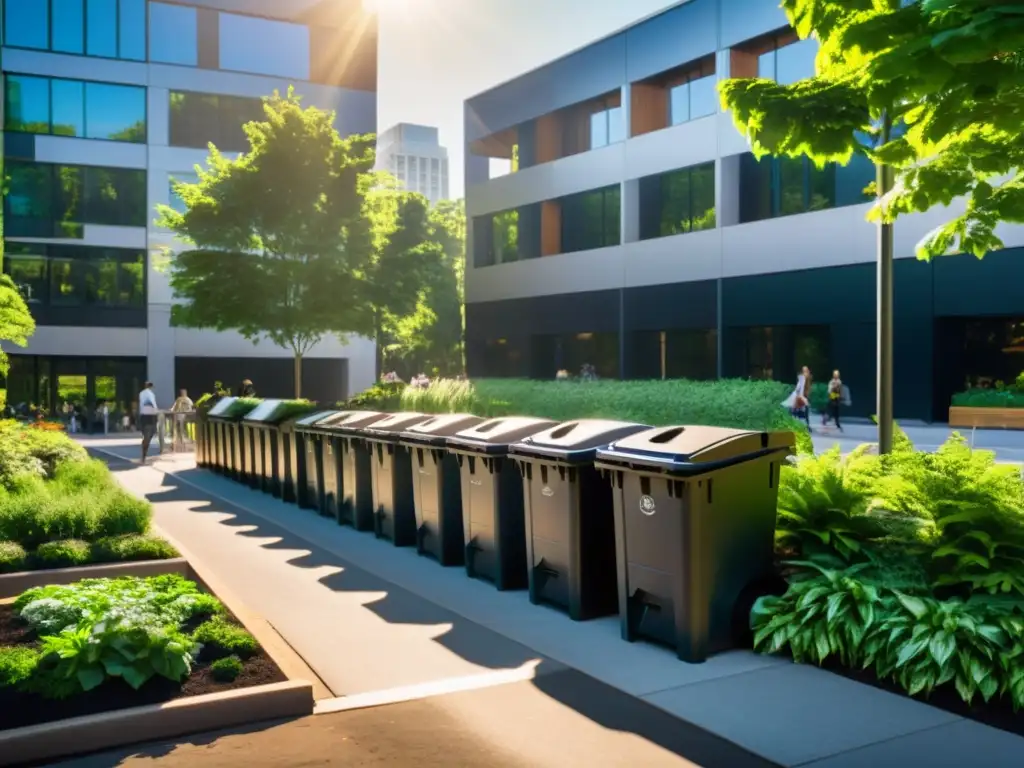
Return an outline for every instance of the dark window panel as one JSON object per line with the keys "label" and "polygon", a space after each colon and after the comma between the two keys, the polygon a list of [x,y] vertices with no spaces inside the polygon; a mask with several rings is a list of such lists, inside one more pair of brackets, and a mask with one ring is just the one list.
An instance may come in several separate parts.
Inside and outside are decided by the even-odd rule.
{"label": "dark window panel", "polygon": [[149,59],[154,62],[190,66],[196,66],[198,62],[197,12],[195,8],[156,2],[150,2],[149,7]]}
{"label": "dark window panel", "polygon": [[12,236],[52,236],[53,206],[53,176],[49,166],[18,162],[7,162],[5,171],[8,176],[8,190],[4,198],[4,216],[5,232]]}
{"label": "dark window panel", "polygon": [[220,12],[219,19],[219,56],[221,69],[304,80],[309,80],[310,62],[309,28],[305,25]]}
{"label": "dark window panel", "polygon": [[4,25],[5,41],[8,46],[45,50],[49,45],[49,8],[47,0],[19,0],[4,2]]}
{"label": "dark window panel", "polygon": [[204,148],[212,141],[221,151],[246,151],[249,147],[248,139],[242,127],[245,123],[264,120],[264,116],[261,99],[186,92],[170,92],[170,145],[175,146]]}
{"label": "dark window panel", "polygon": [[85,83],[85,109],[86,137],[91,138],[142,143],[146,142],[146,94],[145,89],[133,87],[100,83]]}
{"label": "dark window panel", "polygon": [[605,247],[620,244],[621,240],[621,203],[620,186],[614,185],[609,187],[568,196],[559,200],[561,212],[561,253],[568,253]]}
{"label": "dark window panel", "polygon": [[691,168],[691,207],[690,211],[691,231],[695,231],[715,228],[717,224],[715,196],[715,163],[708,163]]}
{"label": "dark window panel", "polygon": [[640,191],[641,221],[640,240],[676,235],[704,229],[710,229],[716,227],[715,202],[715,163],[707,163],[641,179]]}

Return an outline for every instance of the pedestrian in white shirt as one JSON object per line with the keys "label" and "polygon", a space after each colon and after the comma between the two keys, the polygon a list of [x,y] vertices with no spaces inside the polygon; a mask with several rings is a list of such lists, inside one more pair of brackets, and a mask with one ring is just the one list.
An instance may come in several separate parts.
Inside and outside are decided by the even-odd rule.
{"label": "pedestrian in white shirt", "polygon": [[152,382],[146,382],[143,389],[139,395],[139,420],[142,433],[141,456],[142,463],[146,463],[149,447],[157,427],[159,409],[153,388]]}

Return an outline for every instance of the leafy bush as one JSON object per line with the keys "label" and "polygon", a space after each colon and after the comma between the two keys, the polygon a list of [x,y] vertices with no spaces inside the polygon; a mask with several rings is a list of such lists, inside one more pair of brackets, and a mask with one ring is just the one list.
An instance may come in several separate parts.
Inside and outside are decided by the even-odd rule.
{"label": "leafy bush", "polygon": [[379,382],[348,400],[338,404],[339,408],[345,410],[367,410],[389,412],[401,410],[403,406],[402,397],[407,385],[400,383],[385,383]]}
{"label": "leafy bush", "polygon": [[150,535],[128,534],[120,536],[102,538],[93,543],[91,550],[91,558],[93,563],[130,562],[170,559],[181,556],[176,549],[166,541],[156,536]]}
{"label": "leafy bush", "polygon": [[33,559],[38,566],[45,568],[58,568],[80,566],[91,561],[91,548],[89,543],[78,539],[47,542],[39,546],[33,554]]}
{"label": "leafy bush", "polygon": [[279,423],[311,413],[316,410],[317,406],[314,402],[304,399],[291,399],[282,401],[275,410],[271,417],[266,420],[270,423]]}
{"label": "leafy bush", "polygon": [[98,504],[95,536],[99,538],[133,534],[142,534],[148,531],[152,516],[152,509],[149,503],[120,488],[115,488]]}
{"label": "leafy bush", "polygon": [[28,679],[34,672],[40,657],[39,651],[31,648],[16,645],[15,647],[0,647],[0,688],[19,685]]}
{"label": "leafy bush", "polygon": [[527,415],[562,421],[584,418],[610,418],[658,426],[674,424],[710,425],[758,430],[791,430],[797,435],[799,450],[807,452],[812,450],[810,437],[804,425],[780,406],[792,387],[781,382],[737,380],[698,381],[682,380],[656,381],[543,381],[508,379],[482,379],[477,381],[439,380],[425,388],[407,387],[401,395],[400,409],[430,413],[472,413],[483,416]]}
{"label": "leafy bush", "polygon": [[258,643],[252,635],[242,628],[229,622],[222,616],[216,616],[200,625],[192,635],[192,639],[203,646],[202,651],[205,658],[217,659],[232,655],[236,655],[242,658],[247,658],[255,653],[259,648]]}
{"label": "leafy bush", "polygon": [[262,399],[256,398],[238,398],[231,403],[221,416],[228,419],[240,419],[262,403]]}
{"label": "leafy bush", "polygon": [[53,698],[60,698],[97,687],[110,678],[121,678],[136,690],[156,674],[177,682],[188,676],[198,650],[196,643],[182,631],[183,624],[193,619],[222,612],[223,608],[215,598],[201,592],[196,584],[175,574],[149,578],[87,579],[72,585],[53,585],[27,590],[14,603],[15,610],[41,637],[38,662],[29,676],[18,681],[18,687]]}
{"label": "leafy bush", "polygon": [[211,672],[215,680],[222,682],[233,682],[241,674],[243,667],[242,661],[236,656],[229,656],[215,660],[210,666]]}
{"label": "leafy bush", "polygon": [[953,395],[951,402],[952,406],[961,407],[986,408],[1024,408],[1024,388],[1018,387],[1014,389],[972,389]]}
{"label": "leafy bush", "polygon": [[27,554],[24,548],[16,542],[8,541],[0,541],[0,573],[10,573],[28,570]]}
{"label": "leafy bush", "polygon": [[13,479],[24,474],[32,474],[42,476],[52,476],[58,466],[66,462],[86,460],[87,455],[84,449],[64,433],[32,428],[27,425],[11,420],[0,421],[0,485],[8,486]]}

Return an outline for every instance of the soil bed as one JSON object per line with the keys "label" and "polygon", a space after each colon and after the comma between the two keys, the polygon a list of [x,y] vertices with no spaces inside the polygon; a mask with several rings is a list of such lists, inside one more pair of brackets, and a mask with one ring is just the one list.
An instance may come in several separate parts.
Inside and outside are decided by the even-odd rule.
{"label": "soil bed", "polygon": [[[207,661],[201,657],[193,666],[192,674],[179,684],[158,676],[151,679],[138,692],[120,680],[108,681],[92,691],[76,694],[64,700],[46,699],[35,694],[24,693],[11,688],[0,688],[0,731],[26,726],[58,721],[69,718],[167,702],[172,700],[286,681],[286,677],[262,648],[244,662],[242,671],[234,681],[227,683],[214,680]],[[15,613],[11,604],[2,604],[0,608],[0,646],[33,645],[37,642],[34,633]]]}

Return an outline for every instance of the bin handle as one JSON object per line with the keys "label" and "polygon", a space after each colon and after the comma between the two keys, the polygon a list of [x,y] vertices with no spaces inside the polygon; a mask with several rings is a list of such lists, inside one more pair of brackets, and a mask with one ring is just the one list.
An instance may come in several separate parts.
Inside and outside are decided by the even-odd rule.
{"label": "bin handle", "polygon": [[465,546],[465,565],[468,576],[473,577],[476,575],[475,564],[475,559],[477,552],[483,551],[483,548],[476,544],[475,539],[470,539]]}

